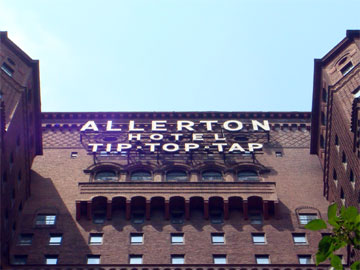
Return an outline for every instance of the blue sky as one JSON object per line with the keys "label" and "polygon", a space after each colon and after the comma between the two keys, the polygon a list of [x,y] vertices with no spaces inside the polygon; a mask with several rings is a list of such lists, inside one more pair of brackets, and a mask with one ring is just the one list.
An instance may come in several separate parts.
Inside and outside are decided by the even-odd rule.
{"label": "blue sky", "polygon": [[176,0],[51,0],[0,0],[0,31],[7,31],[10,38],[33,58],[40,60],[42,111],[284,111],[311,111],[311,105],[314,58],[320,58],[345,37],[346,29],[360,29],[360,0],[354,0]]}

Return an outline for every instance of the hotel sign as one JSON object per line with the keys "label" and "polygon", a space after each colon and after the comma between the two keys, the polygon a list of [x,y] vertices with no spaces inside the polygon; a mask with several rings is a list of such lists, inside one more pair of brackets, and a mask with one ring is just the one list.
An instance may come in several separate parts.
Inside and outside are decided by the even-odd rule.
{"label": "hotel sign", "polygon": [[256,142],[231,142],[227,136],[247,132],[266,132],[270,131],[270,126],[268,120],[259,121],[255,120],[250,120],[250,130],[243,131],[244,126],[243,122],[236,120],[228,120],[224,121],[216,120],[200,120],[194,121],[184,120],[180,120],[170,123],[166,120],[154,120],[147,123],[139,123],[134,120],[130,120],[125,124],[116,123],[110,119],[105,123],[97,123],[93,120],[90,120],[84,124],[80,130],[82,134],[104,134],[120,139],[115,143],[96,140],[87,143],[88,150],[94,153],[99,152],[121,152],[133,150],[141,150],[153,152],[161,151],[170,152],[176,152],[181,151],[190,152],[198,150],[207,150],[216,151],[220,153],[237,153],[252,152],[263,149],[263,144]]}

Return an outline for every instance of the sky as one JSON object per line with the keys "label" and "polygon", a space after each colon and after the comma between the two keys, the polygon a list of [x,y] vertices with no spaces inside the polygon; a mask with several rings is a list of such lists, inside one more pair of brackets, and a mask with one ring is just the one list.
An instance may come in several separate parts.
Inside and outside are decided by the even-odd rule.
{"label": "sky", "polygon": [[153,0],[0,0],[0,31],[7,31],[10,38],[31,57],[40,61],[42,112],[120,111],[311,111],[314,59],[323,57],[326,53],[345,37],[347,29],[360,29],[360,0]]}

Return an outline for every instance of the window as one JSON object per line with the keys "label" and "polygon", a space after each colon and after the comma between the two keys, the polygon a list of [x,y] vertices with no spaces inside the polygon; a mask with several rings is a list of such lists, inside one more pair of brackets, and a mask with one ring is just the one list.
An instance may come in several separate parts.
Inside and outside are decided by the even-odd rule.
{"label": "window", "polygon": [[171,255],[171,263],[174,264],[184,264],[185,262],[185,260],[184,255]]}
{"label": "window", "polygon": [[100,255],[88,255],[87,258],[87,264],[100,264]]}
{"label": "window", "polygon": [[77,158],[78,156],[78,152],[71,152],[71,153],[70,157],[73,158]]}
{"label": "window", "polygon": [[293,233],[292,236],[293,236],[293,240],[295,245],[307,244],[306,236],[305,233]]}
{"label": "window", "polygon": [[95,174],[95,180],[100,181],[114,181],[118,179],[117,174],[116,175],[115,171],[109,170],[103,170],[105,171],[100,171]]}
{"label": "window", "polygon": [[130,236],[130,243],[133,244],[143,244],[143,233],[131,233]]}
{"label": "window", "polygon": [[61,245],[62,241],[62,234],[50,234],[49,243],[49,245]]}
{"label": "window", "polygon": [[347,162],[347,158],[345,152],[342,152],[342,162],[346,169]]}
{"label": "window", "polygon": [[323,102],[327,102],[327,98],[328,96],[327,91],[324,87],[322,90],[322,100]]}
{"label": "window", "polygon": [[314,263],[312,261],[311,255],[298,255],[299,264],[310,264]]}
{"label": "window", "polygon": [[333,172],[333,179],[335,183],[336,185],[337,183],[337,179],[338,181],[337,177],[337,173],[334,167]]}
{"label": "window", "polygon": [[188,177],[185,171],[182,171],[178,170],[176,171],[171,171],[166,174],[166,181],[187,181],[188,179]]}
{"label": "window", "polygon": [[239,171],[238,174],[238,180],[241,181],[259,181],[259,179],[258,175],[256,171],[249,170],[245,170],[243,171]]}
{"label": "window", "polygon": [[303,214],[299,214],[299,220],[301,225],[305,225],[309,223],[312,220],[317,219],[317,214],[311,214],[301,213]]}
{"label": "window", "polygon": [[20,234],[18,242],[18,245],[30,245],[32,244],[33,234]]}
{"label": "window", "polygon": [[36,218],[35,223],[38,226],[48,226],[55,225],[56,221],[56,215],[50,214],[38,214]]}
{"label": "window", "polygon": [[25,265],[27,262],[27,255],[14,255],[13,259],[12,260],[12,264],[17,265]]}
{"label": "window", "polygon": [[269,255],[255,255],[255,259],[257,264],[270,264]]}
{"label": "window", "polygon": [[282,157],[283,155],[284,154],[280,151],[276,151],[275,153],[276,157]]}
{"label": "window", "polygon": [[261,225],[262,223],[262,215],[259,213],[250,213],[249,215],[250,223],[254,225]]}
{"label": "window", "polygon": [[354,188],[355,186],[355,179],[354,174],[352,170],[350,170],[350,174],[349,178],[350,182],[351,183]]}
{"label": "window", "polygon": [[171,236],[171,244],[184,244],[184,234],[182,233],[172,233]]}
{"label": "window", "polygon": [[101,245],[103,241],[103,234],[101,233],[90,233],[89,242],[90,245]]}
{"label": "window", "polygon": [[94,213],[93,216],[93,223],[96,224],[103,224],[105,222],[106,216],[104,212],[97,212],[99,213]]}
{"label": "window", "polygon": [[133,212],[132,215],[132,222],[135,224],[143,224],[145,219],[145,215],[143,211],[136,211],[138,212]]}
{"label": "window", "polygon": [[8,76],[12,77],[14,72],[14,71],[8,64],[4,62],[1,67],[1,71],[2,69]]}
{"label": "window", "polygon": [[213,263],[216,264],[225,264],[227,263],[226,259],[226,255],[213,255]]}
{"label": "window", "polygon": [[252,233],[252,240],[254,244],[265,244],[265,234],[263,233]]}
{"label": "window", "polygon": [[183,224],[184,220],[184,211],[182,210],[175,210],[171,211],[171,223],[174,224]]}
{"label": "window", "polygon": [[350,72],[353,68],[353,65],[351,61],[350,62],[346,64],[343,68],[340,69],[342,70],[340,70],[343,76],[344,76]]}
{"label": "window", "polygon": [[223,180],[221,172],[217,171],[206,171],[202,173],[202,180],[205,181],[206,181]]}
{"label": "window", "polygon": [[146,171],[136,171],[131,174],[131,178],[129,178],[133,181],[148,181],[152,180],[152,176],[150,172]]}
{"label": "window", "polygon": [[211,233],[211,238],[212,244],[224,244],[225,242],[225,240],[224,233]]}
{"label": "window", "polygon": [[223,212],[220,210],[211,210],[209,214],[211,223],[214,224],[222,224],[223,222]]}
{"label": "window", "polygon": [[142,255],[129,255],[129,263],[132,264],[142,264],[143,262],[143,260]]}
{"label": "window", "polygon": [[45,255],[45,264],[50,265],[56,265],[58,262],[58,256],[56,255]]}

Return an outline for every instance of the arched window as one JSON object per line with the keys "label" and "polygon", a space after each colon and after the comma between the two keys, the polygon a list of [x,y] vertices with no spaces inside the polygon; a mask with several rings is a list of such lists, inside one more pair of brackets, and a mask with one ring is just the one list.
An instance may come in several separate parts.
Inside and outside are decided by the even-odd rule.
{"label": "arched window", "polygon": [[237,177],[239,181],[258,181],[260,180],[258,175],[256,171],[250,170],[242,170],[244,171],[239,171]]}
{"label": "arched window", "polygon": [[187,173],[185,171],[179,170],[175,170],[173,171],[169,171],[166,175],[166,181],[187,181],[188,179]]}
{"label": "arched window", "polygon": [[223,180],[222,173],[218,171],[214,170],[209,170],[202,173],[202,180],[205,181],[206,181]]}
{"label": "arched window", "polygon": [[111,170],[103,170],[96,172],[95,176],[95,180],[102,181],[114,181],[118,180],[118,177],[115,171]]}
{"label": "arched window", "polygon": [[136,171],[132,173],[130,179],[133,181],[148,181],[152,180],[152,176],[150,172],[148,171]]}

